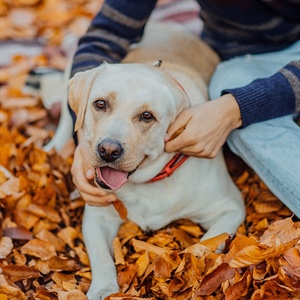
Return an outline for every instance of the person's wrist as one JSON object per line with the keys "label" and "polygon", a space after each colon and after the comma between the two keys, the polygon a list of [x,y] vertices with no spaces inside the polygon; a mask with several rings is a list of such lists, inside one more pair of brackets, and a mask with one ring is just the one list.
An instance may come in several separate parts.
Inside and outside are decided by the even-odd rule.
{"label": "person's wrist", "polygon": [[230,121],[231,127],[232,130],[238,128],[242,126],[242,121],[240,109],[238,104],[235,98],[232,94],[228,93],[230,94],[225,94],[225,95],[221,97],[223,98],[227,109],[228,116],[230,117]]}

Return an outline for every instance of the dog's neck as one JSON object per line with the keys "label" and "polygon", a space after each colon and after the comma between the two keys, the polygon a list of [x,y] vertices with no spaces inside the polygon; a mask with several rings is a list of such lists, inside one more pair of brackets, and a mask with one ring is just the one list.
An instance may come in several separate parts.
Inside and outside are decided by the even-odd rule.
{"label": "dog's neck", "polygon": [[163,178],[171,176],[175,170],[183,164],[189,156],[187,155],[177,154],[168,162],[159,174],[158,174],[150,180],[148,181],[150,182],[154,182],[163,179]]}

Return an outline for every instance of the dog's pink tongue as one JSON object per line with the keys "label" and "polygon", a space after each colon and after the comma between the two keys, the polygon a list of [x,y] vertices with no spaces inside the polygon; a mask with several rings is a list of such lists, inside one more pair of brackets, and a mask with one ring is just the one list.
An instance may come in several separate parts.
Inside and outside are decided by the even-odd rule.
{"label": "dog's pink tongue", "polygon": [[118,189],[127,181],[128,173],[126,172],[122,172],[109,167],[102,167],[96,169],[97,176],[108,186],[113,190],[117,190]]}

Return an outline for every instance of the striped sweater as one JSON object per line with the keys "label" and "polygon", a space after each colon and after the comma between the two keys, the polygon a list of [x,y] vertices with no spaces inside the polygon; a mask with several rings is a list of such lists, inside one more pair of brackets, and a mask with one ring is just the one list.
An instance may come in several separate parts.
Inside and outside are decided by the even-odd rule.
{"label": "striped sweater", "polygon": [[[264,53],[283,49],[300,39],[300,1],[296,0],[232,0],[228,1],[220,0],[198,0],[201,7],[200,16],[204,23],[202,37],[211,47],[215,49],[223,60],[249,53],[250,54]],[[127,53],[130,45],[137,42],[141,39],[145,25],[156,4],[156,0],[135,1],[131,0],[106,0],[101,9],[94,18],[87,32],[79,41],[78,48],[75,55],[71,74],[98,66],[104,61],[113,63],[120,62]],[[300,110],[300,48],[299,50],[299,60],[282,67],[278,72],[269,78],[257,79],[245,87],[225,90],[221,93],[231,93],[235,96],[240,108],[242,119],[242,127],[258,122],[286,115]]]}

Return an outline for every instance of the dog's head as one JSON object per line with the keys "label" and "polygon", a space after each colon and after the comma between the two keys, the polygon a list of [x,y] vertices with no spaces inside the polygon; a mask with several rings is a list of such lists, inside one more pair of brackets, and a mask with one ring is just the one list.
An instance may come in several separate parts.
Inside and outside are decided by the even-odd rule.
{"label": "dog's head", "polygon": [[78,73],[70,80],[69,89],[69,104],[77,116],[75,131],[81,128],[88,142],[90,163],[95,168],[96,182],[100,187],[115,190],[122,186],[131,175],[130,180],[140,182],[145,180],[145,171],[141,174],[140,170],[144,170],[164,152],[164,137],[169,126],[179,112],[189,105],[188,99],[182,88],[175,79],[168,75],[163,71],[157,68],[140,64],[104,64],[97,68]]}

